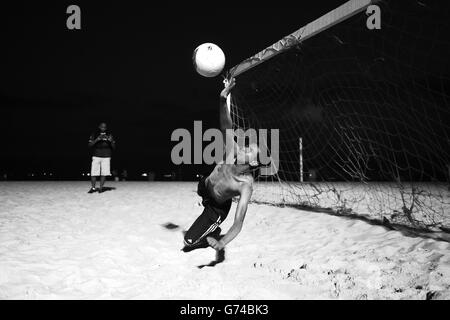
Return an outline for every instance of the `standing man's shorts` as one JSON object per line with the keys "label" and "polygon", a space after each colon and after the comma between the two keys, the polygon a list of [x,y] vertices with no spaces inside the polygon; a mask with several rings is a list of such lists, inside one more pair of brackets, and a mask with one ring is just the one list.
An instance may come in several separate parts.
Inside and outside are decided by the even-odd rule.
{"label": "standing man's shorts", "polygon": [[204,182],[206,178],[202,178],[199,182],[197,192],[202,198],[202,204],[204,207],[202,214],[198,217],[186,233],[184,239],[184,244],[189,247],[197,244],[204,239],[210,234],[217,233],[221,234],[219,225],[225,220],[231,207],[232,201],[231,199],[221,204],[217,203],[209,193]]}
{"label": "standing man's shorts", "polygon": [[111,158],[109,157],[97,157],[93,156],[92,159],[91,172],[91,176],[109,176],[111,175],[110,168],[110,162]]}

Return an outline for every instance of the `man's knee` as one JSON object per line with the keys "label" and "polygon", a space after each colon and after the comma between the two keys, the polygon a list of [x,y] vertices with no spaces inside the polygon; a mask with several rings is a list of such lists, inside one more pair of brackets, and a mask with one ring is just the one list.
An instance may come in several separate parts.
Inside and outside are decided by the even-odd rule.
{"label": "man's knee", "polygon": [[184,241],[183,241],[185,246],[193,246],[201,242],[206,242],[206,237],[213,237],[217,239],[221,238],[220,237],[221,229],[219,226],[215,225],[216,226],[212,226],[211,231],[202,235],[202,236],[197,239],[198,238],[193,237],[189,231],[185,233],[184,237]]}
{"label": "man's knee", "polygon": [[184,238],[184,245],[187,246],[191,246],[195,244],[198,240],[193,236],[191,232],[188,232],[191,230],[189,230],[185,233]]}
{"label": "man's knee", "polygon": [[197,240],[194,240],[185,236],[184,241],[184,246],[182,249],[182,251],[187,252],[197,249],[203,248],[207,248],[209,246],[207,240],[206,242],[206,238],[201,238]]}
{"label": "man's knee", "polygon": [[185,246],[189,246],[193,244],[191,239],[188,239],[186,236],[183,241],[183,242]]}

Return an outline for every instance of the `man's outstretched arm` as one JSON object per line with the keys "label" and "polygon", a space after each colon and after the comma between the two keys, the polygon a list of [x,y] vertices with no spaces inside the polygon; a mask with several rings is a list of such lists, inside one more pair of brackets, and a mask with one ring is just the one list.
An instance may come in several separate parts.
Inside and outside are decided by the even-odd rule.
{"label": "man's outstretched arm", "polygon": [[217,250],[221,250],[239,234],[242,228],[246,213],[248,205],[249,200],[250,200],[253,189],[251,184],[245,184],[242,189],[240,198],[237,206],[235,218],[233,224],[229,230],[221,240],[217,240],[211,237],[207,237],[207,240],[210,246]]}
{"label": "man's outstretched arm", "polygon": [[228,129],[232,129],[232,120],[230,114],[228,110],[227,102],[227,98],[229,94],[235,85],[235,80],[236,79],[232,78],[222,91],[220,95],[220,128],[225,138],[226,130]]}
{"label": "man's outstretched arm", "polygon": [[220,112],[219,110],[220,118],[220,128],[223,136],[224,144],[224,158],[225,162],[233,162],[236,151],[236,145],[234,141],[234,134],[232,131],[233,125],[227,103],[227,98],[229,94],[235,85],[235,80],[233,77],[226,85],[222,91],[220,95]]}

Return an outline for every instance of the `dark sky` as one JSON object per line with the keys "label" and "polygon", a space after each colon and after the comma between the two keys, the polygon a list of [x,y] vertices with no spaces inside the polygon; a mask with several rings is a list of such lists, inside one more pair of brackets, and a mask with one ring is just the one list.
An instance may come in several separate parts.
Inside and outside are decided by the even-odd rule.
{"label": "dark sky", "polygon": [[[113,160],[114,167],[138,170],[150,169],[162,171],[171,169],[170,151],[174,144],[170,139],[171,132],[177,127],[192,128],[194,120],[204,120],[204,127],[213,127],[218,125],[218,95],[222,86],[221,78],[203,78],[194,71],[191,60],[192,52],[197,45],[206,42],[217,43],[225,51],[227,69],[344,2],[338,1],[303,2],[301,6],[276,3],[234,2],[214,1],[181,5],[176,2],[165,2],[165,7],[151,2],[70,2],[62,1],[30,3],[20,2],[6,8],[2,3],[2,49],[4,56],[1,64],[0,109],[2,141],[0,171],[19,172],[48,170],[70,174],[89,170],[88,137],[100,121],[106,121],[117,139],[117,151]],[[67,30],[66,25],[66,7],[74,3],[81,7],[82,30]]]}

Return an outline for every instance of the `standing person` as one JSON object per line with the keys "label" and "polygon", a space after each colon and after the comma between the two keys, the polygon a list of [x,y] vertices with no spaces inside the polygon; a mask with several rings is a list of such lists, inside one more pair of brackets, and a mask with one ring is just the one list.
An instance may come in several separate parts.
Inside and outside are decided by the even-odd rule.
{"label": "standing person", "polygon": [[[90,136],[88,145],[91,150],[92,155],[91,174],[91,188],[88,193],[92,193],[96,191],[102,194],[104,184],[107,176],[111,176],[110,167],[110,162],[112,154],[112,150],[115,149],[115,142],[113,137],[109,131],[107,131],[107,124],[103,122],[99,124],[97,131]],[[97,191],[96,186],[96,177],[100,175],[100,187]]]}

